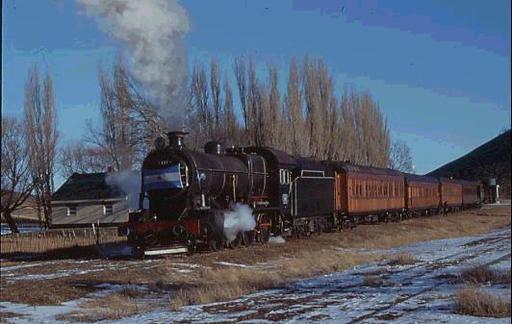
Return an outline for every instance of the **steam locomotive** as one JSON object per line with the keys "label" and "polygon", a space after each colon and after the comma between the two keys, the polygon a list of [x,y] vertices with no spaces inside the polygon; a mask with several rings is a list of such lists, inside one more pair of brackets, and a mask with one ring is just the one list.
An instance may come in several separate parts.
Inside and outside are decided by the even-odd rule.
{"label": "steam locomotive", "polygon": [[[168,143],[162,137],[155,140],[155,147],[143,161],[139,210],[129,214],[129,222],[120,228],[120,234],[128,236],[128,242],[140,252],[146,255],[169,253],[192,252],[199,247],[207,247],[215,252],[227,246],[236,247],[242,244],[266,243],[272,235],[308,236],[312,233],[352,227],[361,222],[397,220],[417,214],[430,214],[445,211],[478,206],[480,202],[480,183],[474,182],[439,179],[407,174],[388,169],[359,166],[343,162],[321,161],[293,156],[278,150],[266,147],[244,147],[223,149],[220,143],[214,141],[206,143],[203,153],[191,150],[184,145],[185,131],[168,132]],[[229,226],[226,214],[238,204],[245,204],[251,207],[255,228],[240,230],[229,241],[224,229]]]}

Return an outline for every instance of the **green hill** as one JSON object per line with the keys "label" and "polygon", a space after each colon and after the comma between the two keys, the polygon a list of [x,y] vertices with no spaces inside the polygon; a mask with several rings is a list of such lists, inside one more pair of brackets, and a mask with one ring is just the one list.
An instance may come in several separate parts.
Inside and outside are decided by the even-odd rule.
{"label": "green hill", "polygon": [[510,198],[511,186],[511,131],[508,130],[463,156],[427,174],[430,176],[441,176],[458,178],[470,180],[484,180],[488,178],[496,178],[497,182],[500,186],[500,195],[505,198]]}

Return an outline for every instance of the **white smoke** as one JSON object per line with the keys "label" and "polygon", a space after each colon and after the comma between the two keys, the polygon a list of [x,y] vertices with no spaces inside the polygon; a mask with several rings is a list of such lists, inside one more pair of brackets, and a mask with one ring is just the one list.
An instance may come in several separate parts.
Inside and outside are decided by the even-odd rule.
{"label": "white smoke", "polygon": [[254,217],[252,213],[252,209],[247,205],[239,203],[237,203],[231,206],[231,211],[225,212],[224,215],[224,233],[228,241],[233,241],[236,237],[239,232],[252,230],[255,228],[256,224]]}
{"label": "white smoke", "polygon": [[269,243],[272,244],[282,244],[286,243],[285,239],[281,236],[280,235],[278,236],[273,236],[269,238]]}
{"label": "white smoke", "polygon": [[182,97],[187,72],[186,52],[183,42],[183,38],[190,28],[187,12],[176,0],[77,0],[85,9],[87,14],[97,18],[101,28],[115,38],[123,43],[128,51],[133,76],[139,82],[158,100],[158,104],[168,113],[170,118],[182,118],[184,107]]}
{"label": "white smoke", "polygon": [[137,210],[139,206],[139,195],[141,187],[141,177],[139,171],[122,171],[108,174],[105,180],[106,184],[112,187],[114,187],[122,191],[127,194],[128,204],[130,210]]}

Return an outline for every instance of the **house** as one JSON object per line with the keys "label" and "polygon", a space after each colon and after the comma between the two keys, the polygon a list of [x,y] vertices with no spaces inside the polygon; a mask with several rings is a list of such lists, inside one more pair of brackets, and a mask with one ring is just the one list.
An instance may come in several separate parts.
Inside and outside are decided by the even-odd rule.
{"label": "house", "polygon": [[127,221],[129,209],[127,194],[115,186],[108,185],[106,181],[108,173],[87,173],[83,174],[75,173],[52,195],[52,212],[51,227],[78,227],[89,226],[93,223],[97,224],[99,222],[100,226],[113,226]]}

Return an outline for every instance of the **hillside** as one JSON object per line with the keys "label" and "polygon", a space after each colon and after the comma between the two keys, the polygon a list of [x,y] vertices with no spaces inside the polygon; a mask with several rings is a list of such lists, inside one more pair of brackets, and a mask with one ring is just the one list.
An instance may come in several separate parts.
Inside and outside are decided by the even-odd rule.
{"label": "hillside", "polygon": [[442,176],[466,179],[471,180],[482,180],[488,178],[496,178],[497,182],[500,186],[500,193],[503,198],[510,198],[511,186],[510,188],[511,166],[511,131],[508,130],[463,156],[427,174],[431,176]]}

